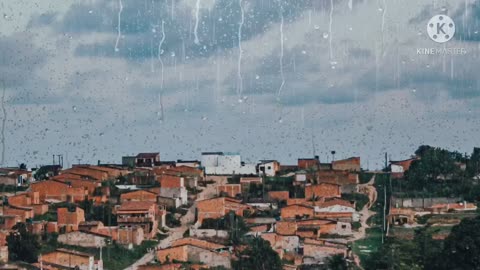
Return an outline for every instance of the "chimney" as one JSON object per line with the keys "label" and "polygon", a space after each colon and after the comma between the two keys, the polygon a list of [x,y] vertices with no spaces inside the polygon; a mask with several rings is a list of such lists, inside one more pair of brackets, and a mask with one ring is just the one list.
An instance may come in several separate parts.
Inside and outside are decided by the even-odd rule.
{"label": "chimney", "polygon": [[320,156],[316,155],[313,157],[318,161],[319,161],[319,157]]}
{"label": "chimney", "polygon": [[97,165],[100,166],[101,162],[102,161],[98,160]]}

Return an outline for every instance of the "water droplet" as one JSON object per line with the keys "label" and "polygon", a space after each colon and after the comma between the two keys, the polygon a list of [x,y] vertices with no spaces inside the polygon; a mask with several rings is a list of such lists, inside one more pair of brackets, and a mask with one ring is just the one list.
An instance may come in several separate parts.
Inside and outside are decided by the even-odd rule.
{"label": "water droplet", "polygon": [[447,7],[446,6],[442,6],[441,9],[441,11],[446,11],[447,9]]}
{"label": "water droplet", "polygon": [[239,98],[238,101],[238,103],[243,103],[243,99],[241,98]]}
{"label": "water droplet", "polygon": [[72,106],[72,109],[75,113],[77,111],[77,107],[76,106]]}
{"label": "water droplet", "polygon": [[283,118],[281,116],[278,120],[278,123],[283,123]]}
{"label": "water droplet", "polygon": [[383,12],[383,8],[381,7],[379,7],[378,10],[379,12]]}
{"label": "water droplet", "polygon": [[154,28],[153,27],[151,31],[153,32],[151,33],[156,33],[156,29]]}
{"label": "water droplet", "polygon": [[413,94],[414,93],[417,91],[414,87],[412,90]]}
{"label": "water droplet", "polygon": [[115,52],[119,52],[119,48],[115,48],[115,50],[114,48]]}
{"label": "water droplet", "polygon": [[207,117],[206,116],[202,116],[202,120],[205,121],[207,120]]}
{"label": "water droplet", "polygon": [[304,50],[303,49],[301,53],[305,55],[307,52]]}
{"label": "water droplet", "polygon": [[88,13],[91,14],[93,13],[93,10],[89,10]]}
{"label": "water droplet", "polygon": [[320,26],[318,25],[314,25],[314,29],[317,30],[321,29],[320,28]]}
{"label": "water droplet", "polygon": [[255,78],[256,79],[258,80],[260,77],[259,75],[256,75]]}
{"label": "water droplet", "polygon": [[329,33],[325,32],[323,34],[323,38],[326,39],[329,37]]}

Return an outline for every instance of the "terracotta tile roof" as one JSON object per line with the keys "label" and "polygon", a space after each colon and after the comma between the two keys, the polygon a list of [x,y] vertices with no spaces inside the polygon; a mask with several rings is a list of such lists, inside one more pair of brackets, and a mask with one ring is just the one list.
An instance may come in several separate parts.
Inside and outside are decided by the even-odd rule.
{"label": "terracotta tile roof", "polygon": [[225,247],[226,246],[215,243],[190,237],[186,238],[184,238],[176,240],[170,245],[173,247],[184,245],[190,245],[194,246],[211,250],[225,248]]}

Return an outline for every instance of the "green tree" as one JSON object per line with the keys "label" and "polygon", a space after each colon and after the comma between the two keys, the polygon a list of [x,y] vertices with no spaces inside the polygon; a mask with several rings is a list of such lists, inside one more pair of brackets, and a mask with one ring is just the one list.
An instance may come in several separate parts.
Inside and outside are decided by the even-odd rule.
{"label": "green tree", "polygon": [[480,217],[463,219],[460,224],[454,227],[445,241],[443,250],[440,257],[438,258],[441,263],[439,264],[437,269],[447,269],[451,270],[470,269],[480,269],[480,229]]}
{"label": "green tree", "polygon": [[345,258],[341,255],[338,254],[328,258],[327,262],[327,266],[329,270],[348,270],[348,266]]}
{"label": "green tree", "polygon": [[279,256],[271,247],[269,242],[263,239],[258,237],[253,237],[249,242],[247,248],[240,253],[238,262],[234,262],[234,270],[281,270],[283,265]]}
{"label": "green tree", "polygon": [[36,262],[39,254],[40,245],[36,237],[27,230],[25,223],[19,223],[13,227],[14,231],[10,233],[7,237],[8,248],[9,254],[9,260],[16,261],[24,261],[30,263]]}

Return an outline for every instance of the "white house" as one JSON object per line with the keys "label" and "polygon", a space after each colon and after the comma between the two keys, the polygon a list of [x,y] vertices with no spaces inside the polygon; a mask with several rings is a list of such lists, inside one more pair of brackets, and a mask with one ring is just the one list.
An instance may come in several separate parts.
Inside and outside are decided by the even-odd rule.
{"label": "white house", "polygon": [[204,167],[206,175],[246,175],[257,174],[255,164],[245,164],[243,161],[242,163],[240,154],[236,153],[210,152],[203,152],[202,155],[202,166]]}
{"label": "white house", "polygon": [[389,165],[391,166],[391,172],[394,173],[404,173],[404,169],[403,166],[398,165],[394,164]]}
{"label": "white house", "polygon": [[259,164],[258,165],[258,170],[259,174],[263,174],[266,176],[271,176],[271,177],[275,176],[280,167],[278,161],[272,160],[261,160]]}

